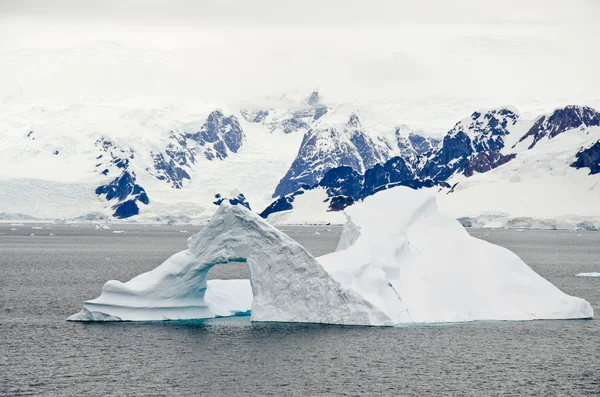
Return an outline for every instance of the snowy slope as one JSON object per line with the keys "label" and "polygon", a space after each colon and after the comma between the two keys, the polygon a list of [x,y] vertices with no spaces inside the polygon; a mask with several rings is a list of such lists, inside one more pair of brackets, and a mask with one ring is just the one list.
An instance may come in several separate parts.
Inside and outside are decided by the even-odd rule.
{"label": "snowy slope", "polygon": [[590,147],[600,140],[600,127],[569,129],[554,138],[541,140],[531,149],[527,149],[527,141],[517,146],[515,159],[495,169],[483,174],[477,174],[469,178],[458,176],[452,179],[450,183],[458,183],[450,195],[445,191],[439,195],[440,208],[458,217],[469,217],[474,225],[496,227],[589,228],[600,228],[600,174],[590,175],[590,168],[576,168],[572,166],[580,149]]}
{"label": "snowy slope", "polygon": [[[23,214],[38,218],[106,217],[116,214],[115,206],[133,200],[139,208],[138,220],[177,219],[188,221],[208,218],[216,208],[213,203],[216,193],[232,196],[242,193],[258,208],[266,206],[279,179],[291,162],[302,135],[296,134],[272,133],[265,128],[245,121],[238,111],[203,103],[161,107],[159,102],[145,106],[125,102],[108,104],[84,103],[73,106],[50,105],[34,107],[27,106],[4,108],[0,120],[2,143],[0,147],[0,183],[3,187],[0,197],[0,212]],[[149,197],[148,205],[138,199],[140,187]]]}

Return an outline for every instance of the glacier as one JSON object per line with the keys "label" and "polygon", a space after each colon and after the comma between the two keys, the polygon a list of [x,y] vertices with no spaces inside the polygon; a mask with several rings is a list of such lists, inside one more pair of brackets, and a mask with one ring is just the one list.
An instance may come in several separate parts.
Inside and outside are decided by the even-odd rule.
{"label": "glacier", "polygon": [[[67,319],[73,321],[128,321],[197,319],[244,314],[251,310],[251,321],[298,322],[352,325],[388,326],[409,324],[462,322],[488,320],[580,319],[593,317],[593,309],[585,300],[567,295],[536,273],[511,251],[470,236],[458,221],[438,210],[435,195],[431,191],[398,187],[380,192],[345,210],[347,219],[336,252],[316,258],[302,246],[246,208],[224,200],[205,228],[188,240],[188,249],[174,255],[157,268],[134,278],[128,282],[110,281],[104,285],[100,298],[84,302],[82,311]],[[251,280],[206,280],[210,269],[215,266],[225,266],[235,262],[247,262]]]}

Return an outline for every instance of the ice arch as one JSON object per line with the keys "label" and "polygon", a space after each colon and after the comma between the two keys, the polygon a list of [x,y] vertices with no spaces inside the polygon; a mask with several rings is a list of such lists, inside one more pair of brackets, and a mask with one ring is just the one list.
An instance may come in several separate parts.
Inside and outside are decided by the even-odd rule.
{"label": "ice arch", "polygon": [[[194,319],[233,315],[251,310],[251,319],[257,321],[303,322],[350,324],[393,325],[392,319],[353,290],[342,287],[306,249],[247,209],[223,202],[206,227],[188,240],[188,249],[174,255],[157,268],[134,278],[126,283],[112,280],[106,283],[99,298],[85,302],[83,311],[68,318],[73,321]],[[207,280],[208,271],[215,266],[224,266],[232,262],[247,262],[250,270],[250,289],[247,280]]]}

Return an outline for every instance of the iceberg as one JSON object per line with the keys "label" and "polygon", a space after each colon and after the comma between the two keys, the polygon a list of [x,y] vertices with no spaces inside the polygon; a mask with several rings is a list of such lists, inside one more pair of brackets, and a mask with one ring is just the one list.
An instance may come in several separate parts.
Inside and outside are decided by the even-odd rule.
{"label": "iceberg", "polygon": [[[198,319],[245,314],[250,311],[252,321],[301,322],[352,325],[390,326],[404,324],[461,322],[487,320],[579,319],[593,317],[593,309],[585,300],[567,295],[536,273],[511,251],[470,236],[457,220],[439,211],[433,192],[397,187],[376,194],[346,209],[346,221],[336,252],[315,258],[302,246],[246,208],[224,201],[205,228],[188,239],[188,249],[174,255],[158,267],[127,282],[109,281],[104,286],[99,298],[84,302],[82,311],[67,319],[73,321],[130,321]],[[236,262],[248,263],[250,280],[207,280],[208,273],[213,266],[224,266]]]}

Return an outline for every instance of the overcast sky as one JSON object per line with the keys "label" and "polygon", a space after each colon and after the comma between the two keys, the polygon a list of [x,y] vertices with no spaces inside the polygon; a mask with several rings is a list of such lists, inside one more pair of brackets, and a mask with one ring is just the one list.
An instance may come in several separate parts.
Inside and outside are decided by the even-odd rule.
{"label": "overcast sky", "polygon": [[381,1],[288,1],[276,0],[202,1],[53,1],[1,0],[0,5],[0,97],[5,103],[44,100],[76,101],[82,98],[103,98],[108,96],[198,98],[213,101],[249,100],[291,92],[306,92],[319,87],[323,96],[333,101],[390,101],[414,98],[449,98],[453,100],[481,100],[483,106],[509,104],[523,107],[535,103],[581,102],[600,98],[600,2],[595,0],[569,1]]}

